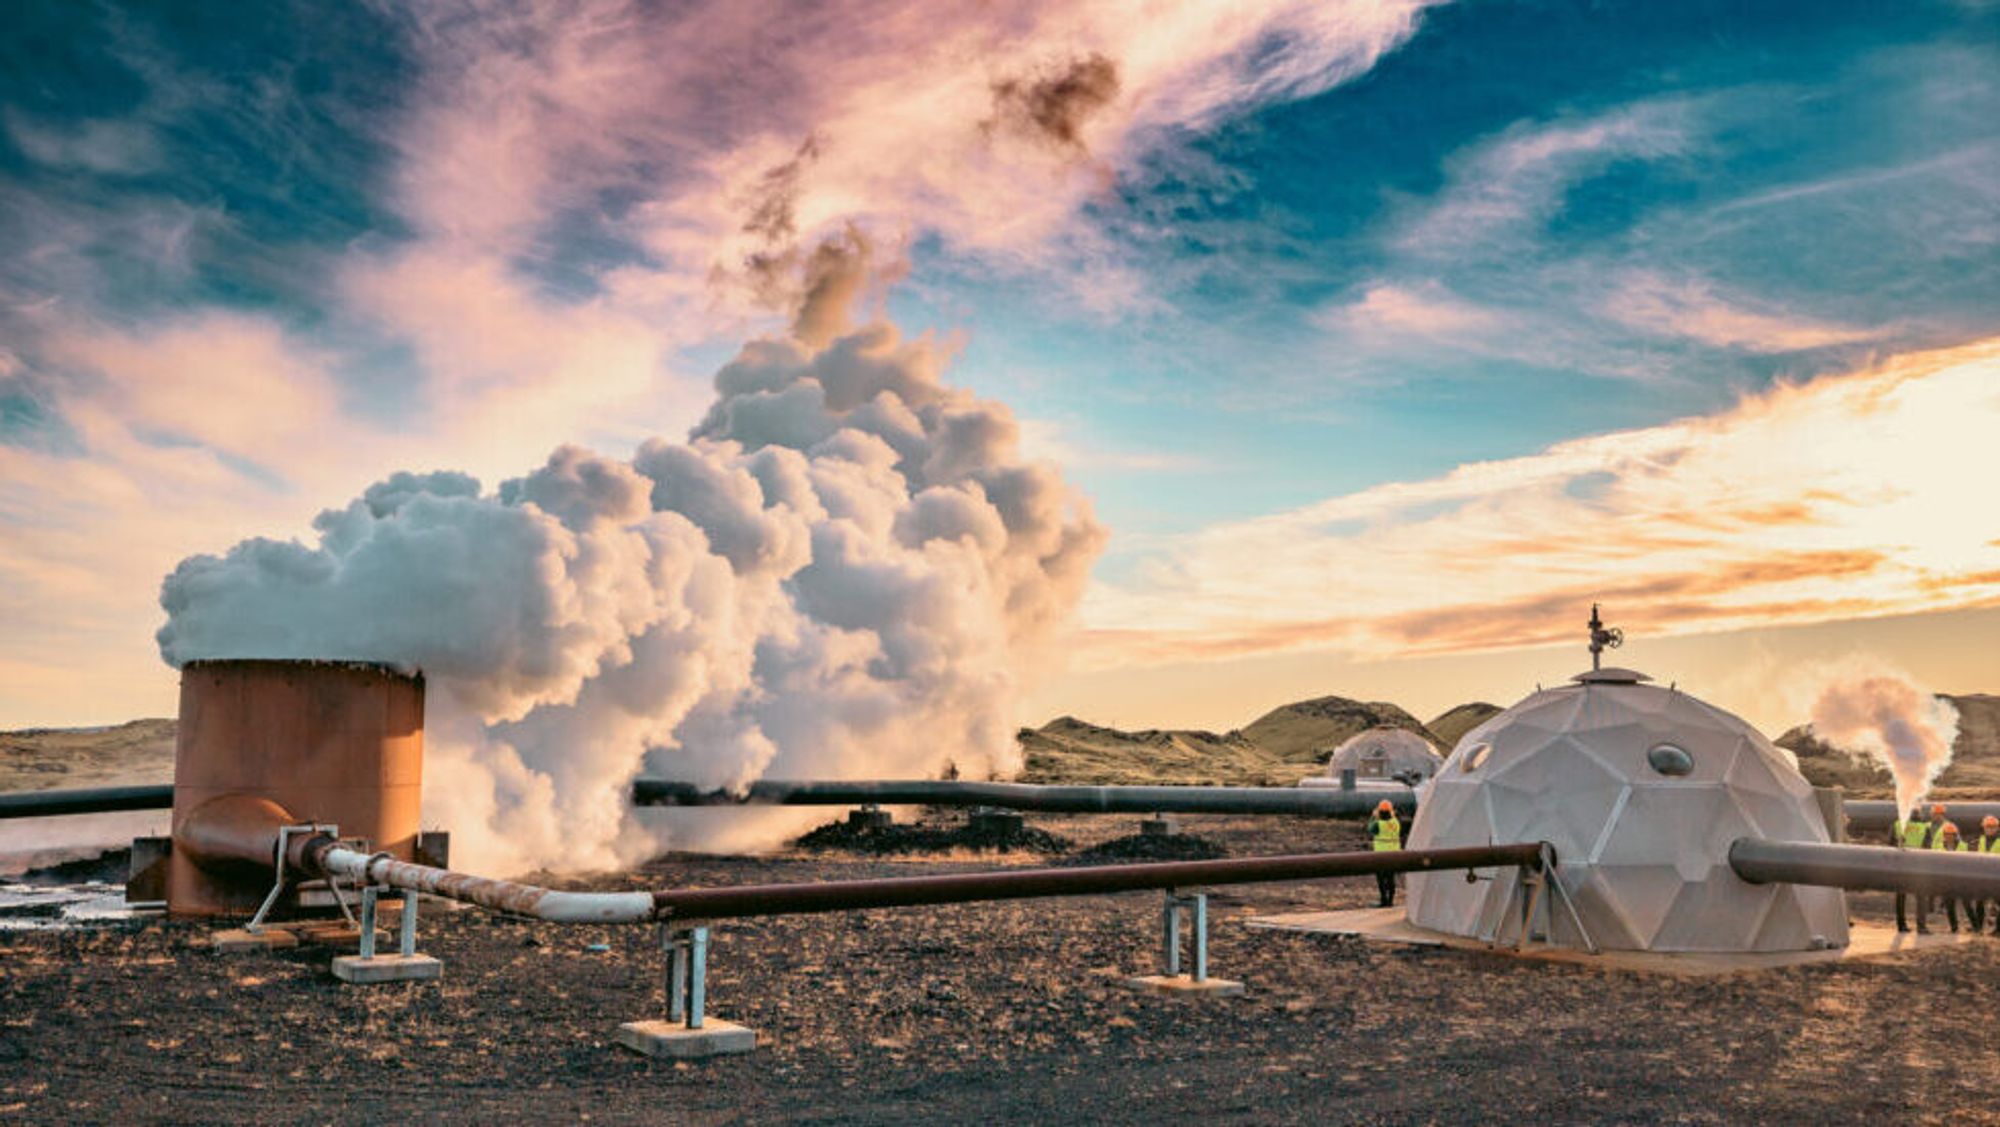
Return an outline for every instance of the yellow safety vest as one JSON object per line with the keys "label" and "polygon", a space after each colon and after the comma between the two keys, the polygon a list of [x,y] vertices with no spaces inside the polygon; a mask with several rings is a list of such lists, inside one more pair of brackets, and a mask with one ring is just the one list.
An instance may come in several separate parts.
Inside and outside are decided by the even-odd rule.
{"label": "yellow safety vest", "polygon": [[1374,824],[1375,828],[1371,847],[1376,851],[1399,850],[1401,843],[1401,831],[1400,822],[1393,814],[1385,818],[1378,817]]}
{"label": "yellow safety vest", "polygon": [[1940,831],[1934,838],[1930,846],[1931,850],[1946,851],[1965,851],[1972,848],[1970,844],[1952,834],[1955,844],[1947,846],[1946,841],[1946,835]]}
{"label": "yellow safety vest", "polygon": [[1974,852],[2000,853],[2000,836],[1983,837],[1974,841],[1971,846]]}
{"label": "yellow safety vest", "polygon": [[1895,833],[1903,848],[1923,848],[1925,843],[1924,838],[1931,828],[1928,822],[1907,822],[1899,820],[1895,824]]}

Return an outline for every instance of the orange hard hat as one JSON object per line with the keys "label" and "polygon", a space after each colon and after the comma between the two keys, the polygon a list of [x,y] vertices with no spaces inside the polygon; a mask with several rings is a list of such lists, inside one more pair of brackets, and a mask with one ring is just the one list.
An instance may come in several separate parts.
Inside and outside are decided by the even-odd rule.
{"label": "orange hard hat", "polygon": [[2000,829],[2000,817],[1989,815],[1982,819],[1982,828],[1988,830]]}
{"label": "orange hard hat", "polygon": [[1380,812],[1393,812],[1393,806],[1391,802],[1385,799],[1378,804],[1377,810]]}
{"label": "orange hard hat", "polygon": [[1949,822],[1945,822],[1942,827],[1940,832],[1945,835],[1952,836],[1957,836],[1960,832],[1955,823]]}
{"label": "orange hard hat", "polygon": [[1943,816],[1946,812],[1946,805],[1941,804],[1934,804],[1931,809],[1932,816]]}

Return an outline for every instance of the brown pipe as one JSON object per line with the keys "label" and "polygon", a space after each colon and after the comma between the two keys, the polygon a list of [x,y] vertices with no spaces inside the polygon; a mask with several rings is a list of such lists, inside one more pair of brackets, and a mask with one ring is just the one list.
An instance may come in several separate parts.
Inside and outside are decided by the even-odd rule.
{"label": "brown pipe", "polygon": [[1495,846],[1291,855],[1207,861],[1166,862],[1056,869],[1035,869],[866,880],[659,891],[652,894],[656,915],[663,918],[712,919],[1123,892],[1136,890],[1316,879],[1385,873],[1518,866],[1540,869],[1544,847],[1540,842]]}
{"label": "brown pipe", "polygon": [[185,816],[173,834],[175,849],[206,871],[225,873],[256,867],[269,871],[274,865],[279,828],[298,823],[290,812],[270,799],[245,793],[219,795],[199,805]]}
{"label": "brown pipe", "polygon": [[[1520,866],[1540,868],[1554,851],[1540,843],[1420,850],[1370,851],[1048,869],[1014,870],[882,879],[637,892],[569,892],[400,861],[385,853],[364,854],[320,833],[291,842],[286,864],[292,871],[431,894],[507,912],[563,923],[617,923],[669,919],[714,919],[1125,892],[1135,890],[1318,879],[1385,873]],[[186,817],[176,844],[202,866],[273,866],[279,829],[297,822],[286,809],[267,799],[238,793],[209,800]]]}
{"label": "brown pipe", "polygon": [[1521,866],[1539,868],[1553,851],[1538,843],[1428,850],[1373,851],[1051,869],[1038,869],[866,880],[640,892],[571,892],[476,876],[359,853],[325,838],[307,843],[303,864],[306,871],[437,895],[498,910],[563,923],[635,923],[661,919],[698,920],[1060,896],[1104,894],[1149,889],[1316,879],[1394,872]]}

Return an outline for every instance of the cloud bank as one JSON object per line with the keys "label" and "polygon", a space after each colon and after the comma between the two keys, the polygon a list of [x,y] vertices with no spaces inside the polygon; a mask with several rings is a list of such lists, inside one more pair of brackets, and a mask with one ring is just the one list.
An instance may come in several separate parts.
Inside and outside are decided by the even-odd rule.
{"label": "cloud bank", "polygon": [[[564,445],[533,471],[488,491],[461,472],[396,473],[316,520],[317,544],[258,539],[183,561],[163,585],[160,654],[171,664],[226,657],[367,659],[419,664],[431,683],[427,818],[451,827],[477,865],[513,872],[530,865],[588,866],[633,860],[664,842],[626,809],[625,786],[645,767],[710,786],[741,787],[768,771],[797,777],[926,776],[950,763],[977,776],[1015,768],[1014,705],[1082,591],[1105,534],[1052,466],[1021,461],[1011,412],[942,383],[940,350],[879,321],[853,330],[755,339],[716,375],[717,401],[686,443],[653,439],[623,460]],[[837,306],[853,295],[864,257],[853,248],[820,294]],[[841,326],[842,309],[807,306],[799,327]]]}
{"label": "cloud bank", "polygon": [[1966,487],[2000,472],[2000,340],[1898,357],[1864,370],[1778,386],[1716,414],[1559,443],[1528,457],[1466,464],[1430,480],[1388,483],[1273,516],[1211,526],[1142,561],[1130,580],[1093,589],[1086,610],[1092,664],[1187,660],[1323,646],[1376,656],[1497,650],[1570,639],[1593,601],[1607,602],[1616,621],[1634,632],[1669,635],[2000,604],[2000,524]]}

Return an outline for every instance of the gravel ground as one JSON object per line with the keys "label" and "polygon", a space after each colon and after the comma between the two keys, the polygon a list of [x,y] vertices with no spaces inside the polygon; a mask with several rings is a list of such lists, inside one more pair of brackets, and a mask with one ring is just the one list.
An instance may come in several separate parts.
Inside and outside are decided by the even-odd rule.
{"label": "gravel ground", "polygon": [[[661,1004],[652,935],[641,929],[553,928],[470,911],[427,919],[422,948],[446,961],[442,983],[349,988],[330,978],[325,949],[224,957],[202,947],[207,928],[161,921],[77,931],[0,933],[0,1119],[94,1122],[486,1122],[491,1120],[860,1123],[901,1120],[1446,1122],[2000,1122],[2000,941],[1884,961],[1694,981],[1243,928],[1241,919],[1264,912],[1372,904],[1373,881],[1366,879],[1225,889],[1212,896],[1214,971],[1249,983],[1245,998],[1186,1002],[1129,992],[1119,979],[1152,969],[1158,901],[1153,894],[744,921],[718,927],[711,957],[711,1014],[753,1026],[764,1043],[750,1055],[694,1063],[648,1060],[611,1044],[617,1022],[656,1016]],[[623,887],[856,877],[1048,862],[1030,855],[923,860],[804,853],[756,858],[673,857],[593,885]],[[1355,825],[1186,817],[1183,826],[1239,855],[1359,846]],[[1133,818],[1039,819],[1083,847],[1131,833]],[[1887,897],[1856,897],[1857,917],[1885,919]]]}

